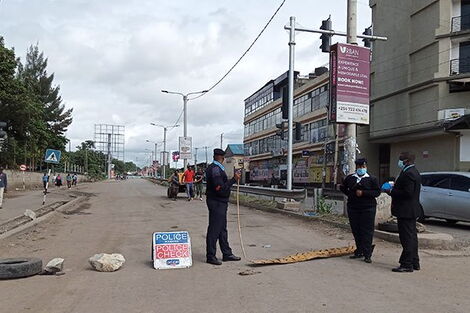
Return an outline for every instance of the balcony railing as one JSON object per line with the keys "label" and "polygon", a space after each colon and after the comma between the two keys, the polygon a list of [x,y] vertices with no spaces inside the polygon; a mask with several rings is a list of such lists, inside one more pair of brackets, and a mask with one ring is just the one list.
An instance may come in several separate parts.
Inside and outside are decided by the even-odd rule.
{"label": "balcony railing", "polygon": [[470,59],[468,58],[464,58],[462,59],[454,59],[450,61],[450,75],[456,75],[461,74],[470,73]]}
{"label": "balcony railing", "polygon": [[451,31],[453,33],[468,30],[470,30],[470,15],[465,15],[467,16],[462,16],[454,17],[452,18]]}

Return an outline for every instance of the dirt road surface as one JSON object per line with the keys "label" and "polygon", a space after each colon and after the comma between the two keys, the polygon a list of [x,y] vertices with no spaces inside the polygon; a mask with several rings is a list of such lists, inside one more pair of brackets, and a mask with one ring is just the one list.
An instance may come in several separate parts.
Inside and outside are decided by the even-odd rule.
{"label": "dirt road surface", "polygon": [[[108,181],[91,185],[81,191],[94,194],[68,214],[56,213],[48,220],[22,233],[0,241],[0,257],[33,256],[42,258],[46,262],[55,257],[65,258],[65,276],[36,276],[24,279],[0,281],[1,313],[33,313],[181,312],[353,312],[428,313],[470,313],[469,285],[470,281],[470,258],[462,255],[450,257],[438,256],[422,250],[422,271],[409,274],[392,273],[390,269],[396,265],[400,250],[397,245],[378,241],[372,265],[345,257],[285,265],[253,268],[261,273],[242,277],[238,273],[251,268],[244,262],[229,262],[217,267],[205,263],[205,235],[208,214],[204,202],[198,201],[187,202],[182,198],[176,202],[170,201],[165,197],[166,190],[144,180]],[[242,208],[242,223],[247,252],[250,258],[278,257],[305,250],[343,246],[353,243],[351,235],[347,232],[314,222],[308,222],[280,215]],[[169,230],[188,230],[192,238],[193,268],[177,270],[153,270],[150,258],[151,233]],[[127,261],[123,268],[114,273],[103,273],[92,271],[86,260],[91,256],[99,252],[122,253]],[[236,230],[235,206],[231,205],[229,212],[229,231],[230,241],[235,254],[242,255]]]}

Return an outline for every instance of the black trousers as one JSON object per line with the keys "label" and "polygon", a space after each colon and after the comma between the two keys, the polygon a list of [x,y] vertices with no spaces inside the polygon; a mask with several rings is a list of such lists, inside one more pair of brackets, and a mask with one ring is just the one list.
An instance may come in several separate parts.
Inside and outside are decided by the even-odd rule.
{"label": "black trousers", "polygon": [[402,267],[410,268],[414,265],[419,265],[418,246],[418,241],[416,225],[416,220],[412,218],[398,218],[398,228],[400,241],[403,248],[400,258],[399,262]]}
{"label": "black trousers", "polygon": [[216,249],[217,239],[219,242],[220,248],[224,256],[232,255],[232,250],[229,245],[228,239],[227,224],[227,213],[228,203],[208,198],[207,197],[206,201],[209,211],[209,223],[207,231],[206,242],[206,254],[207,258],[216,258]]}
{"label": "black trousers", "polygon": [[366,257],[371,257],[372,253],[372,247],[374,231],[374,225],[376,213],[376,206],[371,207],[355,208],[348,207],[348,215],[351,228],[355,241],[357,248],[355,252],[356,255],[363,255]]}

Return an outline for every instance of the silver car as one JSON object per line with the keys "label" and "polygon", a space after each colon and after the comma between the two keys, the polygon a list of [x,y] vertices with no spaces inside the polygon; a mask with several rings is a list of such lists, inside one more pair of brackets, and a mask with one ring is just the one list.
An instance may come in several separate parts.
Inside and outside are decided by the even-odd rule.
{"label": "silver car", "polygon": [[423,207],[424,213],[423,219],[427,217],[433,217],[445,219],[450,223],[455,223],[458,221],[465,221],[470,222],[470,173],[466,172],[427,172],[421,173],[422,181],[420,200]]}

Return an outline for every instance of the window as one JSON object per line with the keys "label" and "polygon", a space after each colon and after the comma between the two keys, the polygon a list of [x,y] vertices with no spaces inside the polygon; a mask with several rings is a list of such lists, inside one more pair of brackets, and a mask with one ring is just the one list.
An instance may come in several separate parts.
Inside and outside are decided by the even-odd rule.
{"label": "window", "polygon": [[464,191],[469,192],[470,190],[470,178],[463,176],[457,175],[453,175],[451,178],[451,182],[450,189],[460,191]]}
{"label": "window", "polygon": [[424,181],[422,178],[422,185],[425,186],[439,188],[449,189],[450,187],[450,178],[448,175],[438,174],[433,174],[431,175],[426,175],[429,176],[424,179]]}

